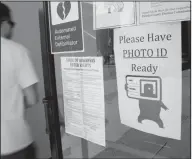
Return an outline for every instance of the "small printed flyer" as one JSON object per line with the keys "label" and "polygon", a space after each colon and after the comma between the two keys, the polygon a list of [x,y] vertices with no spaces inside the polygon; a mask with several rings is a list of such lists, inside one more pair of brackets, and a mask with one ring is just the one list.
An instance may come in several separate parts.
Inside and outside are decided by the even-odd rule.
{"label": "small printed flyer", "polygon": [[174,2],[163,2],[158,1],[154,2],[138,2],[138,6],[137,10],[138,14],[138,18],[139,24],[155,23],[168,22],[185,21],[189,21],[190,19],[191,10],[190,1]]}
{"label": "small printed flyer", "polygon": [[106,145],[105,136],[105,114],[104,91],[103,66],[103,61],[102,57],[61,57],[62,80],[63,86],[64,109],[65,123],[66,132],[72,135],[83,138],[94,143],[104,146]]}
{"label": "small printed flyer", "polygon": [[131,26],[136,25],[136,3],[134,2],[126,2],[121,1],[117,2],[94,2],[93,5],[93,26],[95,30],[102,29],[111,28],[115,28],[125,26]]}

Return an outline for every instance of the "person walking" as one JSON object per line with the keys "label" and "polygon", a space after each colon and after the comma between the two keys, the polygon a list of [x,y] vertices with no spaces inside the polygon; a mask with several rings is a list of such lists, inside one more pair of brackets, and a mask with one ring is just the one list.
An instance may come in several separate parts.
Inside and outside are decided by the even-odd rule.
{"label": "person walking", "polygon": [[31,134],[29,126],[25,119],[25,110],[38,102],[38,99],[36,85],[38,82],[38,78],[35,71],[32,63],[29,57],[29,51],[23,46],[11,40],[15,23],[12,20],[11,12],[9,8],[4,4],[0,2],[0,13],[1,35],[1,159],[35,159],[36,157],[34,142]]}

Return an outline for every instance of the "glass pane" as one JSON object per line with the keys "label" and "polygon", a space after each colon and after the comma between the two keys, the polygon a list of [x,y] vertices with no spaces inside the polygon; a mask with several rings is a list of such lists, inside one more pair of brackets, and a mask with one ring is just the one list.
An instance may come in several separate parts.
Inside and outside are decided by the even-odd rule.
{"label": "glass pane", "polygon": [[[190,72],[187,70],[183,71],[183,107],[182,140],[180,141],[164,138],[142,132],[131,128],[122,124],[121,123],[119,114],[118,97],[117,89],[116,72],[113,53],[113,42],[112,31],[108,29],[104,30],[96,31],[93,30],[93,8],[92,4],[86,3],[82,3],[83,26],[84,28],[84,38],[85,50],[83,53],[63,54],[54,55],[55,61],[55,66],[57,86],[58,99],[59,107],[61,129],[62,143],[63,154],[65,158],[82,158],[82,148],[86,152],[88,152],[88,158],[141,158],[166,157],[178,157],[176,158],[188,157],[190,153],[190,136],[189,132],[190,122],[190,112],[189,114],[190,106],[190,86]],[[88,148],[82,146],[82,142],[81,138],[70,135],[65,133],[64,128],[64,112],[63,93],[61,70],[61,57],[66,56],[98,56],[104,56],[104,79],[105,101],[105,118],[106,147],[101,146],[88,141],[87,140]]]}
{"label": "glass pane", "polygon": [[92,7],[93,6],[82,3],[82,15],[83,19],[84,37],[84,42],[85,50],[84,52],[68,54],[60,54],[54,55],[55,65],[56,81],[58,98],[59,112],[60,119],[62,143],[63,157],[66,158],[82,158],[82,143],[81,138],[65,133],[64,109],[63,94],[62,78],[61,69],[61,57],[68,56],[97,56],[96,49],[96,33],[93,29],[93,18],[92,20],[93,14]]}

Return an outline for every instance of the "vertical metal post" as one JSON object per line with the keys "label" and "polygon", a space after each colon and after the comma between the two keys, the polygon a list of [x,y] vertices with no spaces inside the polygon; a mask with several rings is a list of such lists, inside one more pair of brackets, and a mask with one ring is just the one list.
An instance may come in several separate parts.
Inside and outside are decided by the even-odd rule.
{"label": "vertical metal post", "polygon": [[82,153],[82,155],[83,159],[88,159],[89,158],[88,151],[88,141],[84,140],[86,139],[81,139]]}
{"label": "vertical metal post", "polygon": [[47,111],[47,118],[49,118],[47,122],[48,130],[50,138],[51,150],[52,159],[63,159],[62,150],[61,140],[60,127],[58,111],[57,91],[56,86],[55,72],[54,57],[51,53],[49,30],[49,18],[48,9],[49,5],[47,4],[50,2],[43,2],[43,9],[40,20],[41,37],[42,53],[43,73],[44,77],[45,95],[46,97],[44,101],[44,105],[45,103],[48,109],[49,108]]}

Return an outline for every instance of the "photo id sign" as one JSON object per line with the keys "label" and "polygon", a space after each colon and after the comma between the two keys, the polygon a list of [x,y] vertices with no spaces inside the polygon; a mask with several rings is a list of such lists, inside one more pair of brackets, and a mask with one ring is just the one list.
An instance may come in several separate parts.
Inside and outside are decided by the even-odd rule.
{"label": "photo id sign", "polygon": [[120,116],[122,124],[124,124],[128,126],[147,133],[179,140],[181,139],[181,117],[182,103],[181,92],[182,84],[181,86],[182,79],[181,38],[181,22],[176,23],[162,24],[153,24],[122,28],[114,30],[114,47],[116,67],[117,77],[119,108]]}

